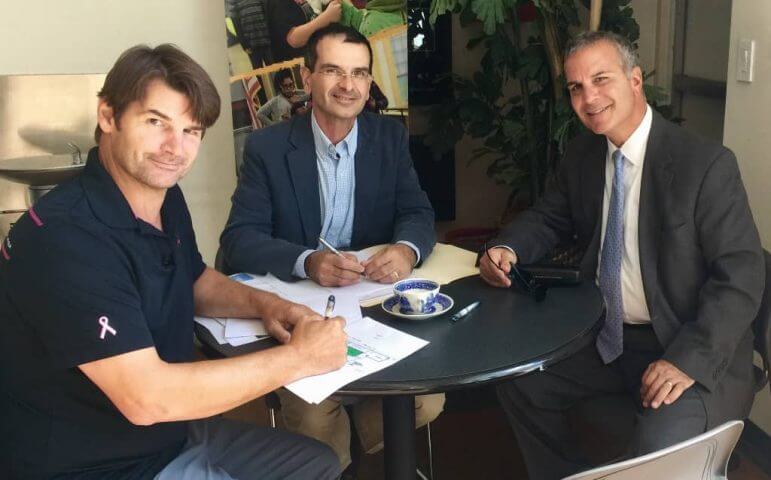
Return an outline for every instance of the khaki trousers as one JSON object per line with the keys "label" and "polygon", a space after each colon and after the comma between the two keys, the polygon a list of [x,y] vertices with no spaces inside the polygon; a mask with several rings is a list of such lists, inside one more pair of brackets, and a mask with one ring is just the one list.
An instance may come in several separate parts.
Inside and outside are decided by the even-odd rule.
{"label": "khaki trousers", "polygon": [[[335,451],[344,470],[351,462],[350,445],[351,432],[349,416],[345,408],[346,404],[352,406],[354,424],[364,453],[374,453],[383,448],[382,402],[378,397],[344,397],[332,396],[317,405],[309,404],[284,388],[276,391],[281,401],[281,412],[286,427],[289,431],[305,435],[325,443]],[[437,418],[443,409],[445,398],[444,394],[432,394],[415,397],[416,428],[421,427]]]}

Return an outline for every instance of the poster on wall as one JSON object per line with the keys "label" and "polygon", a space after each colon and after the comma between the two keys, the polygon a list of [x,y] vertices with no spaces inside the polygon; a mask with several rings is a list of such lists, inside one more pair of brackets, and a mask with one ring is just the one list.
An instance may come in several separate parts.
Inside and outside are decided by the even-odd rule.
{"label": "poster on wall", "polygon": [[301,70],[304,66],[304,46],[302,37],[307,38],[308,30],[336,21],[355,28],[369,39],[373,50],[372,83],[369,100],[365,108],[380,113],[399,117],[406,123],[408,111],[408,90],[407,19],[406,0],[225,0],[233,118],[236,137],[306,112],[311,108],[313,99],[303,88]]}

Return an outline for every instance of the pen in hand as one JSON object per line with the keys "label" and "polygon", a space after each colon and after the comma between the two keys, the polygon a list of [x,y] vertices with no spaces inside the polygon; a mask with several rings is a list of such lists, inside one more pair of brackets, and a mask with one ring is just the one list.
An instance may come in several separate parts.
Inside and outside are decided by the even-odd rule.
{"label": "pen in hand", "polygon": [[340,257],[345,258],[343,254],[330,244],[322,237],[319,237],[319,242],[336,255]]}
{"label": "pen in hand", "polygon": [[473,310],[479,306],[480,301],[475,301],[454,314],[450,317],[450,321],[454,323],[463,318],[469,315]]}
{"label": "pen in hand", "polygon": [[[323,237],[319,236],[318,241],[325,247],[340,258],[348,258],[338,250],[329,243]],[[358,275],[365,276],[363,272]]]}
{"label": "pen in hand", "polygon": [[329,295],[326,307],[325,309],[324,320],[326,320],[332,316],[334,310],[335,304],[335,296],[333,295]]}

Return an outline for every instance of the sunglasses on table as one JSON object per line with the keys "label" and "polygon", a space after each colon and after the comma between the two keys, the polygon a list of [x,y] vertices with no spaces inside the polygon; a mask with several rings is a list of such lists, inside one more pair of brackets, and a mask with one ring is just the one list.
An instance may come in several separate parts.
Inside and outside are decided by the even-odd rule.
{"label": "sunglasses on table", "polygon": [[546,286],[535,281],[530,273],[520,268],[514,263],[509,264],[511,268],[508,273],[496,262],[492,258],[489,253],[489,247],[485,241],[484,248],[485,254],[490,262],[496,266],[500,270],[506,274],[511,281],[512,288],[533,297],[537,303],[544,300],[546,295]]}

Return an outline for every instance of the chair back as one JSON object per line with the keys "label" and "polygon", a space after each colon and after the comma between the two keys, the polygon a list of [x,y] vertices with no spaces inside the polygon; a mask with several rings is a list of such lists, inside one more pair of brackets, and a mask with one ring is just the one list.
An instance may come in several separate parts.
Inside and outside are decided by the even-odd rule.
{"label": "chair back", "polygon": [[643,480],[660,479],[679,480],[683,479],[706,480],[725,479],[729,459],[743,429],[743,421],[731,421],[693,438],[652,453],[624,461],[600,467],[570,476],[563,480]]}
{"label": "chair back", "polygon": [[766,279],[765,287],[760,308],[753,325],[753,329],[755,337],[754,342],[754,350],[758,352],[762,359],[762,369],[756,367],[756,383],[758,392],[767,384],[769,377],[769,365],[771,361],[771,255],[768,251],[764,250],[764,254],[766,273]]}

